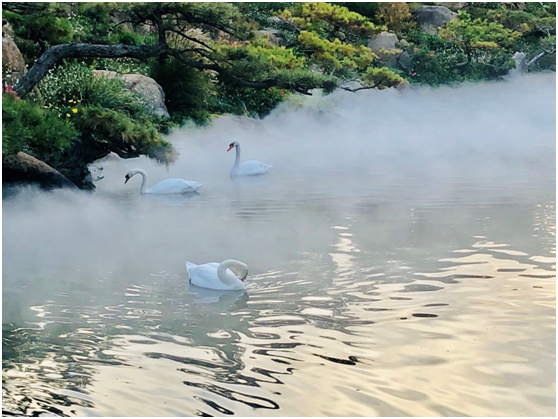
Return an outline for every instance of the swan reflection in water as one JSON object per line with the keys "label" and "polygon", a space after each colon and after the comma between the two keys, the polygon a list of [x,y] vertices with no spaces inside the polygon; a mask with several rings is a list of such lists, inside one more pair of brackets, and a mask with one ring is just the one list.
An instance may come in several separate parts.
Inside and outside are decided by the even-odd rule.
{"label": "swan reflection in water", "polygon": [[195,201],[199,200],[200,193],[196,192],[189,192],[191,193],[177,194],[147,194],[144,199],[147,199],[153,202],[170,206],[182,206],[186,205],[190,201]]}
{"label": "swan reflection in water", "polygon": [[241,309],[246,307],[249,299],[248,295],[245,290],[215,290],[198,287],[194,285],[190,285],[190,291],[194,298],[193,304],[211,304],[214,306],[220,306],[225,311],[232,309]]}

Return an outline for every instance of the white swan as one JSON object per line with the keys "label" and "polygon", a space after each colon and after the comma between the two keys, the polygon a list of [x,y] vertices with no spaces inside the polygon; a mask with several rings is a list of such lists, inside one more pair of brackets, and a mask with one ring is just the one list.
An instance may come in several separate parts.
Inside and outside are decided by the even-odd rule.
{"label": "white swan", "polygon": [[254,160],[250,160],[242,163],[242,164],[239,163],[240,159],[240,147],[239,142],[235,141],[229,145],[228,152],[234,147],[236,148],[236,157],[235,162],[231,170],[231,176],[241,176],[260,175],[268,172],[273,165],[266,164],[262,162]]}
{"label": "white swan", "polygon": [[146,172],[141,169],[132,169],[125,176],[125,185],[134,175],[138,174],[142,175],[141,194],[175,194],[193,192],[197,191],[203,184],[194,181],[186,180],[179,178],[172,178],[166,179],[150,187],[147,186],[148,182],[148,177]]}
{"label": "white swan", "polygon": [[[248,266],[240,261],[231,259],[221,262],[220,264],[215,262],[197,265],[188,261],[186,263],[186,270],[191,284],[199,287],[217,290],[244,290],[245,286],[244,281],[248,274]],[[235,275],[232,270],[236,271],[240,276]]]}

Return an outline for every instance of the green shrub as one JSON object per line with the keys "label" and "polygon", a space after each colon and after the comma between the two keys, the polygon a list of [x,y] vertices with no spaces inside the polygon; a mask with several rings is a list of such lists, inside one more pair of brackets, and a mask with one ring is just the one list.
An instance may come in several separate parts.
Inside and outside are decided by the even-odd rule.
{"label": "green shrub", "polygon": [[374,21],[376,21],[380,6],[380,3],[366,2],[341,2],[340,4],[352,11],[360,14]]}
{"label": "green shrub", "polygon": [[244,16],[249,19],[253,19],[255,21],[262,27],[269,26],[270,21],[269,19],[278,12],[293,6],[294,2],[248,2],[244,3],[237,3],[239,9]]}
{"label": "green shrub", "polygon": [[85,107],[82,112],[77,114],[74,123],[81,133],[81,140],[89,149],[101,151],[122,151],[122,154],[144,154],[156,159],[163,164],[173,161],[175,156],[170,143],[162,139],[156,125],[148,119],[139,122],[120,112],[98,106]]}
{"label": "green shrub", "polygon": [[86,64],[73,61],[69,61],[51,71],[38,85],[47,108],[57,115],[71,122],[79,134],[78,138],[69,147],[45,160],[49,164],[58,169],[79,187],[90,187],[85,180],[87,176],[87,165],[111,152],[124,156],[134,157],[144,154],[162,163],[170,163],[177,157],[170,143],[162,139],[161,132],[168,132],[172,124],[148,112],[140,96],[125,88],[122,80],[94,76],[92,70]]}
{"label": "green shrub", "polygon": [[263,117],[268,114],[280,103],[289,97],[291,92],[273,87],[266,90],[247,88],[222,83],[219,88],[219,95],[214,109],[215,113],[227,113],[257,117]]}
{"label": "green shrub", "polygon": [[460,72],[456,70],[456,65],[465,60],[464,56],[458,48],[450,42],[444,42],[439,36],[430,34],[420,30],[411,30],[408,35],[408,40],[412,45],[411,51],[412,61],[412,67],[407,76],[412,83],[438,86],[459,81],[463,79]]}
{"label": "green shrub", "polygon": [[165,103],[169,112],[172,116],[174,120],[181,122],[185,120],[190,119],[197,123],[202,123],[208,121],[210,116],[210,110],[213,105],[216,92],[215,82],[210,75],[199,71],[183,64],[172,57],[161,63],[157,61],[152,64],[151,75],[163,89],[165,93]]}
{"label": "green shrub", "polygon": [[48,75],[39,84],[39,89],[46,105],[57,108],[66,106],[70,103],[78,102],[83,106],[98,106],[104,108],[127,113],[133,115],[145,112],[143,103],[138,95],[124,88],[124,81],[120,79],[109,79],[105,77],[96,77],[87,65],[74,61],[70,61],[50,71]]}
{"label": "green shrub", "polygon": [[114,71],[120,74],[139,74],[151,77],[150,76],[151,72],[151,63],[148,61],[142,61],[138,59],[123,57],[125,58],[102,58],[86,59],[82,60],[90,67],[100,70]]}
{"label": "green shrub", "polygon": [[12,26],[19,45],[21,39],[21,48],[27,63],[30,64],[42,54],[49,46],[71,42],[73,39],[73,29],[63,10],[58,7],[56,3],[32,3],[28,7],[34,12],[30,13],[14,13],[8,10],[3,10],[2,17],[7,20]]}
{"label": "green shrub", "polygon": [[66,116],[58,116],[57,112],[45,109],[35,103],[20,99],[9,93],[2,93],[2,155],[24,151],[42,160],[46,160],[68,148],[78,135],[77,131]]}

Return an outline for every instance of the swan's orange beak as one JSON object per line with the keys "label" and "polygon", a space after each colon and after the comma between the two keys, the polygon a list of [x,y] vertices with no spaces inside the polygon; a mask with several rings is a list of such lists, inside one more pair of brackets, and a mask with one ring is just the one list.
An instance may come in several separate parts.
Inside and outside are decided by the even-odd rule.
{"label": "swan's orange beak", "polygon": [[130,178],[127,174],[125,177],[125,185],[129,180]]}
{"label": "swan's orange beak", "polygon": [[232,143],[227,150],[228,151],[230,151],[233,147],[234,149],[234,145]]}

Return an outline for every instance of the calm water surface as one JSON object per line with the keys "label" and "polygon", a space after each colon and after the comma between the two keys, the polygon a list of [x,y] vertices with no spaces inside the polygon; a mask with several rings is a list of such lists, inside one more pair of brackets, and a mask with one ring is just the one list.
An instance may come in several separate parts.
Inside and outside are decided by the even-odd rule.
{"label": "calm water surface", "polygon": [[[193,170],[179,175],[206,182],[199,195],[179,197],[139,196],[139,178],[123,186],[124,171],[141,163],[113,162],[105,169],[106,176],[94,195],[22,193],[3,201],[3,411],[5,415],[240,416],[378,416],[423,415],[554,416],[556,412],[555,315],[555,146],[552,138],[536,138],[496,153],[493,147],[463,148],[422,164],[385,163],[385,153],[373,165],[334,164],[294,172],[286,156],[276,155],[274,171],[266,177],[233,183],[226,175],[233,157],[222,152],[226,167],[213,171]],[[184,261],[202,262],[239,258],[250,266],[246,293],[209,291],[188,286]],[[245,148],[248,158],[259,157],[254,145]],[[154,181],[169,176],[153,166]],[[229,143],[225,140],[214,142],[219,151]],[[272,162],[272,150],[260,158]]]}

